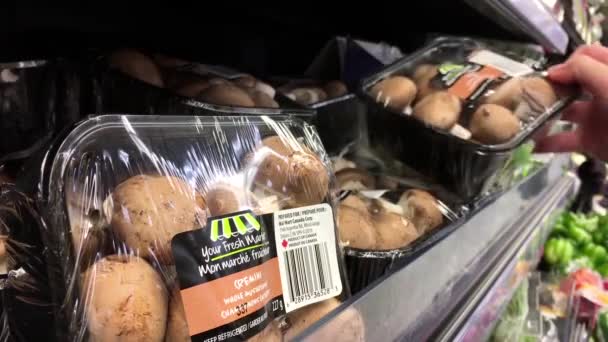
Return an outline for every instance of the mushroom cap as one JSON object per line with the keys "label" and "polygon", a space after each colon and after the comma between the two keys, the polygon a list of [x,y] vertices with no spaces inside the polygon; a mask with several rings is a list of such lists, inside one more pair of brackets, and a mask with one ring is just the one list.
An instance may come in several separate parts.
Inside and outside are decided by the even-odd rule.
{"label": "mushroom cap", "polygon": [[455,125],[458,121],[462,107],[460,99],[456,96],[446,91],[437,91],[427,96],[417,103],[413,110],[413,116],[431,126],[440,129],[448,130]]}
{"label": "mushroom cap", "polygon": [[364,170],[356,168],[344,168],[336,173],[336,177],[339,190],[358,190],[375,189],[375,178],[368,173]]}
{"label": "mushroom cap", "polygon": [[361,197],[354,194],[349,194],[346,198],[342,200],[340,204],[346,206],[359,210],[363,212],[368,212],[368,205]]}
{"label": "mushroom cap", "polygon": [[418,102],[429,95],[440,90],[433,87],[431,81],[436,77],[438,73],[438,69],[436,65],[426,64],[422,64],[416,68],[412,77],[416,85],[418,92],[416,98],[416,102]]}
{"label": "mushroom cap", "polygon": [[254,88],[257,82],[257,79],[250,75],[244,75],[234,80],[233,83],[238,86],[244,88]]}
{"label": "mushroom cap", "polygon": [[109,65],[134,78],[161,88],[165,86],[162,77],[159,67],[154,63],[152,59],[137,51],[132,49],[122,49],[112,53],[109,58]]}
{"label": "mushroom cap", "polygon": [[378,249],[383,250],[387,250],[405,247],[419,236],[415,226],[405,218],[397,214],[389,212],[381,212],[373,217],[375,227],[378,235],[377,244]]}
{"label": "mushroom cap", "polygon": [[112,210],[111,225],[115,234],[130,248],[143,257],[154,257],[165,263],[172,263],[171,240],[176,234],[205,226],[206,218],[205,203],[203,197],[185,181],[176,177],[163,176],[138,175],[129,178],[118,185],[112,193],[113,206]]}
{"label": "mushroom cap", "polygon": [[485,144],[498,144],[506,142],[513,138],[521,129],[520,120],[509,110],[502,106],[491,104],[483,104],[474,113],[471,120],[469,129],[471,132],[473,139]]}
{"label": "mushroom cap", "polygon": [[329,175],[322,161],[306,148],[301,146],[297,150],[285,144],[280,136],[271,136],[262,140],[263,147],[256,153],[265,153],[256,173],[256,181],[277,191],[291,197],[294,206],[302,206],[320,203],[326,196],[329,184]]}
{"label": "mushroom cap", "polygon": [[518,77],[514,77],[506,81],[500,85],[485,99],[484,103],[489,104],[493,104],[502,106],[510,110],[514,110],[518,106],[522,99],[522,95],[523,91],[522,86],[522,78]]}
{"label": "mushroom cap", "polygon": [[92,341],[115,341],[119,336],[122,341],[145,341],[160,342],[164,340],[166,329],[168,306],[168,296],[166,288],[160,276],[153,267],[141,258],[131,255],[109,255],[99,260],[83,273],[82,299],[84,303],[89,334]]}
{"label": "mushroom cap", "polygon": [[248,206],[248,201],[245,190],[228,184],[221,183],[214,186],[206,193],[205,200],[211,216],[218,216],[233,213],[239,211],[242,206]]}
{"label": "mushroom cap", "polygon": [[538,77],[526,77],[521,82],[521,86],[523,93],[524,100],[525,100],[530,104],[531,108],[537,112],[542,112],[553,106],[557,101],[557,94],[552,84],[544,78]]}
{"label": "mushroom cap", "polygon": [[444,217],[434,196],[425,191],[412,189],[403,193],[399,201],[399,204],[403,209],[405,217],[412,222],[420,234],[423,234],[440,226],[443,222]]}
{"label": "mushroom cap", "polygon": [[375,229],[368,212],[361,210],[342,204],[341,204],[338,210],[338,229],[341,242],[348,244],[349,247],[372,250],[376,247],[377,239]]}
{"label": "mushroom cap", "polygon": [[325,84],[323,88],[329,99],[330,98],[334,98],[342,96],[348,93],[348,90],[346,86],[342,81],[338,80],[334,80]]}
{"label": "mushroom cap", "polygon": [[372,87],[370,92],[375,101],[397,111],[401,111],[410,105],[416,96],[417,92],[416,84],[409,78],[402,76],[392,76],[377,83]]}
{"label": "mushroom cap", "polygon": [[202,92],[211,86],[207,80],[201,79],[197,79],[199,80],[192,81],[182,85],[175,90],[176,93],[182,96],[187,97],[192,97],[190,98],[196,97]]}
{"label": "mushroom cap", "polygon": [[253,89],[252,90],[249,94],[251,98],[257,107],[272,108],[279,108],[279,104],[272,98],[267,94],[263,92]]}
{"label": "mushroom cap", "polygon": [[421,64],[415,68],[412,78],[416,84],[422,80],[433,78],[437,74],[438,70],[436,65],[430,64]]}
{"label": "mushroom cap", "polygon": [[289,93],[295,97],[295,101],[299,103],[304,105],[308,105],[323,101],[327,99],[327,95],[323,89],[314,87],[304,87],[300,88],[297,88],[290,91]]}
{"label": "mushroom cap", "polygon": [[213,104],[220,105],[244,107],[254,107],[255,104],[249,95],[242,89],[229,83],[213,83],[210,81],[212,84],[199,94],[198,98],[203,101]]}
{"label": "mushroom cap", "polygon": [[260,91],[267,94],[270,97],[274,99],[276,94],[276,90],[270,85],[266,83],[259,80],[256,80],[255,86],[254,86],[256,90]]}

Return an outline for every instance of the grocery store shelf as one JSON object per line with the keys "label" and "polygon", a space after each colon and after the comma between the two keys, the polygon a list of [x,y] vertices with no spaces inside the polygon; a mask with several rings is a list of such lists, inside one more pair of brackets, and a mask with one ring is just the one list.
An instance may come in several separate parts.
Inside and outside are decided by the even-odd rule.
{"label": "grocery store shelf", "polygon": [[511,29],[521,31],[531,37],[546,48],[555,53],[565,54],[567,50],[569,41],[569,37],[559,20],[551,12],[540,0],[486,0],[482,1],[468,0],[467,2],[481,11],[487,16],[492,17],[498,17],[503,22],[503,26],[507,26]]}
{"label": "grocery store shelf", "polygon": [[535,269],[541,259],[544,243],[548,237],[557,214],[565,207],[574,194],[577,187],[577,178],[573,175],[563,178],[551,188],[551,194],[540,203],[535,214],[514,225],[520,233],[514,235],[511,243],[506,244],[503,251],[497,254],[497,261],[487,273],[486,277],[465,301],[455,318],[448,323],[448,327],[441,332],[442,340],[451,341],[474,341],[487,339],[513,294],[523,279],[527,277],[529,271]]}
{"label": "grocery store shelf", "polygon": [[[563,171],[569,162],[567,156],[559,156],[530,178],[508,191],[474,215],[471,219],[453,233],[406,267],[383,279],[343,305],[343,307],[316,324],[304,335],[306,340],[319,340],[333,334],[355,309],[362,315],[365,326],[367,340],[378,341],[409,340],[420,341],[443,336],[457,336],[469,317],[475,317],[476,304],[492,294],[491,289],[500,289],[502,271],[516,270],[518,256],[525,255],[527,260],[537,259],[539,251],[530,246],[540,247],[544,232],[536,238],[551,215],[574,191],[576,187],[572,176]],[[526,255],[527,246],[533,250]]]}

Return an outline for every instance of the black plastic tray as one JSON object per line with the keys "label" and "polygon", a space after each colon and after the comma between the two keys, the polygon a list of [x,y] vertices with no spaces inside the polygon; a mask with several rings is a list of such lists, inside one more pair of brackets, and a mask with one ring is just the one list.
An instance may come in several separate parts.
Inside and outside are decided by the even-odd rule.
{"label": "black plastic tray", "polygon": [[103,57],[92,64],[89,77],[91,83],[90,104],[89,112],[106,114],[113,113],[128,113],[174,115],[188,115],[211,116],[220,114],[229,116],[254,115],[287,115],[294,116],[309,122],[314,119],[315,113],[313,109],[306,108],[296,103],[290,99],[278,93],[274,96],[281,108],[239,107],[216,105],[185,97],[175,94],[166,89],[160,88],[130,77],[119,71],[110,68]]}
{"label": "black plastic tray", "polygon": [[444,223],[439,227],[427,232],[405,247],[389,250],[366,250],[357,248],[345,247],[344,253],[346,268],[351,290],[353,294],[360,291],[379,278],[394,269],[404,265],[412,261],[463,224],[466,220],[468,216],[468,207],[463,206],[457,209],[458,205],[451,202],[445,203],[446,199],[435,191],[431,191],[436,197],[450,209],[450,214],[444,216]]}
{"label": "black plastic tray", "polygon": [[326,151],[330,154],[338,154],[348,145],[353,143],[356,144],[367,140],[366,105],[362,100],[353,94],[348,94],[343,96],[311,105],[310,108],[315,109],[317,113],[314,123],[325,147]]}
{"label": "black plastic tray", "polygon": [[424,62],[463,59],[472,49],[484,47],[481,44],[469,39],[459,38],[440,38],[413,54],[400,60],[379,73],[363,81],[360,89],[361,95],[366,101],[368,106],[367,116],[370,144],[374,148],[399,160],[442,185],[460,196],[466,201],[474,200],[486,191],[492,184],[493,177],[508,161],[514,149],[529,139],[539,130],[558,116],[559,112],[571,102],[575,96],[570,96],[560,100],[554,106],[527,125],[521,132],[508,142],[496,145],[485,145],[472,141],[461,139],[447,132],[435,129],[412,117],[395,112],[379,104],[369,95],[368,90],[372,85],[390,75],[411,72],[415,66]]}

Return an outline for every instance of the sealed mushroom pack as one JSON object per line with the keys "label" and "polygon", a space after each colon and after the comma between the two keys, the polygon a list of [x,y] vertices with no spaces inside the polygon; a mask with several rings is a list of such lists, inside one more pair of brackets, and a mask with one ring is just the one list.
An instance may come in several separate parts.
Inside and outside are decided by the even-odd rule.
{"label": "sealed mushroom pack", "polygon": [[[43,200],[48,227],[45,237],[49,250],[59,340],[120,341],[283,341],[296,336],[338,305],[348,294],[332,205],[333,181],[327,157],[313,128],[301,121],[286,117],[181,117],[110,115],[90,119],[77,126],[46,158],[51,167],[42,189],[48,191]],[[354,319],[344,323],[350,340],[364,338],[360,316],[355,313]]]}
{"label": "sealed mushroom pack", "polygon": [[494,51],[482,43],[462,38],[439,38],[426,47],[396,63],[363,83],[363,90],[370,104],[368,118],[371,144],[385,151],[467,199],[473,199],[489,188],[492,176],[509,160],[511,152],[525,141],[547,132],[545,124],[555,117],[577,94],[576,90],[564,88],[550,82],[543,73]]}

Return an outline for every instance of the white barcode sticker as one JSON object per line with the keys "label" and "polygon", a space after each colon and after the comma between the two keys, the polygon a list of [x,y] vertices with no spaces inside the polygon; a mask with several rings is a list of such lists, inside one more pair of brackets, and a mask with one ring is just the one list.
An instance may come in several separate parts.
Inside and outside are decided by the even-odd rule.
{"label": "white barcode sticker", "polygon": [[469,61],[478,64],[491,66],[513,77],[522,76],[532,73],[534,70],[529,66],[488,50],[479,50],[472,53],[469,57]]}
{"label": "white barcode sticker", "polygon": [[335,230],[332,209],[328,204],[321,204],[301,208],[284,210],[274,213],[274,222],[276,247],[286,312],[290,312],[299,308],[340,295],[342,291],[342,285],[336,250],[336,243]]}

